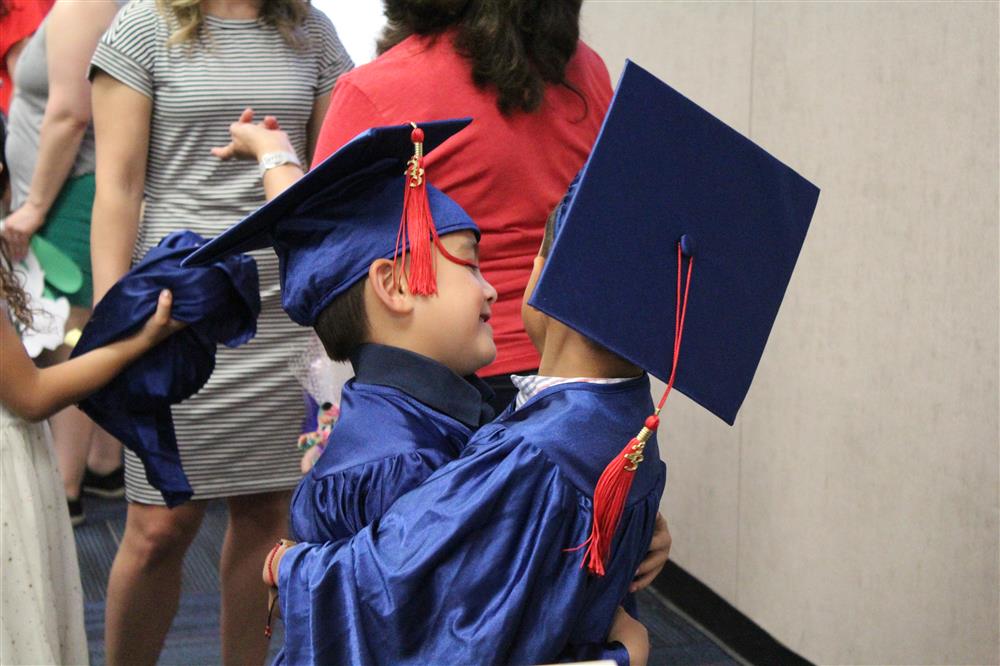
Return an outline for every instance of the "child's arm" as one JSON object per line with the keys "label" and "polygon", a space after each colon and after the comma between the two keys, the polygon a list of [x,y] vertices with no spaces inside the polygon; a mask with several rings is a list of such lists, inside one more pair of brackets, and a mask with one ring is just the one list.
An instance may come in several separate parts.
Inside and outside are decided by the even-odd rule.
{"label": "child's arm", "polygon": [[51,367],[40,369],[36,367],[25,351],[13,326],[4,316],[0,322],[0,401],[25,420],[35,421],[41,420],[67,406],[79,401],[111,380],[128,365],[168,336],[185,325],[170,318],[172,295],[165,289],[160,295],[155,312],[140,330],[131,336]]}
{"label": "child's arm", "polygon": [[670,534],[666,520],[662,513],[658,512],[656,518],[653,533],[647,554],[637,570],[633,581],[629,588],[629,593],[635,593],[651,584],[663,569],[668,559],[672,543],[672,538]]}
{"label": "child's arm", "polygon": [[650,647],[647,629],[643,624],[629,615],[622,607],[618,607],[608,637],[608,643],[622,643],[628,652],[629,666],[646,666],[648,659]]}
{"label": "child's arm", "polygon": [[[239,159],[259,161],[266,153],[281,152],[295,154],[295,150],[287,135],[280,127],[276,118],[272,116],[266,116],[262,122],[253,123],[254,109],[247,107],[238,120],[229,126],[231,142],[225,146],[211,148],[211,154],[222,160]],[[304,168],[290,163],[266,170],[262,177],[265,199],[270,201],[301,178],[304,174]]]}

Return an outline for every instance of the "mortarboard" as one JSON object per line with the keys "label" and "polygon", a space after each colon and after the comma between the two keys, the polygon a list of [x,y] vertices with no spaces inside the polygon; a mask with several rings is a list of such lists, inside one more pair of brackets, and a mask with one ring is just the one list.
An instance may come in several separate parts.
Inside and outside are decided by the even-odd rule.
{"label": "mortarboard", "polygon": [[[560,321],[666,382],[668,392],[674,387],[731,425],[749,388],[793,270],[818,198],[818,189],[767,152],[634,63],[628,60],[593,151],[556,215],[557,234],[529,304]],[[623,452],[605,471],[595,493],[595,522],[602,502],[622,503],[629,490],[615,485],[629,482],[646,440],[656,428],[662,400],[656,414]],[[599,518],[608,522],[595,528],[591,547],[606,555],[621,509],[615,505]]]}
{"label": "mortarboard", "polygon": [[422,157],[471,122],[468,118],[369,129],[350,141],[271,201],[200,248],[184,262],[184,266],[200,265],[231,253],[272,246],[279,258],[283,308],[296,323],[311,327],[331,301],[367,275],[371,262],[381,258],[401,260],[404,252],[410,251],[408,284],[412,294],[435,294],[432,243],[447,260],[462,264],[469,263],[447,254],[437,236],[468,229],[478,236],[480,230],[460,206],[425,180]]}
{"label": "mortarboard", "polygon": [[254,337],[260,306],[257,264],[249,255],[234,255],[199,268],[180,268],[180,262],[205,240],[191,231],[179,231],[167,236],[101,298],[71,355],[76,356],[136,333],[154,312],[160,292],[169,288],[173,294],[171,318],[190,324],[151,349],[100,390],[83,400],[79,406],[86,414],[141,458],[150,484],[159,490],[169,507],[188,500],[193,492],[181,466],[169,407],[191,396],[203,387],[214,370],[216,343],[236,348]]}

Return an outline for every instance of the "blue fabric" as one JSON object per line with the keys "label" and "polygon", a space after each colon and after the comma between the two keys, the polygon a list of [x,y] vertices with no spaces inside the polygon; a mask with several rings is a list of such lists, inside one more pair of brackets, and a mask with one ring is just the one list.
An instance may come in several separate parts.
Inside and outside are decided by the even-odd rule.
{"label": "blue fabric", "polygon": [[458,663],[492,664],[543,663],[560,658],[570,645],[603,644],[612,619],[649,544],[665,480],[665,467],[658,456],[655,438],[646,446],[646,458],[636,475],[613,546],[606,577],[594,578],[581,569],[584,551],[566,552],[588,539],[592,518],[591,491],[607,461],[617,454],[652,408],[647,377],[612,385],[577,383],[557,385],[538,394],[516,412],[509,410],[476,433],[458,459],[438,469],[421,486],[400,498],[384,515],[349,540],[299,544],[288,551],[279,565],[280,602],[285,620],[286,650],[279,663],[397,664]]}
{"label": "blue fabric", "polygon": [[[310,327],[333,300],[367,275],[370,264],[377,259],[391,259],[395,252],[407,182],[404,171],[414,149],[410,139],[411,125],[372,128],[352,140],[268,203],[203,246],[184,263],[193,266],[232,253],[273,246],[279,260],[283,309],[299,324]],[[435,226],[440,236],[467,229],[479,236],[478,227],[459,205],[428,183],[427,198]],[[425,154],[470,123],[469,119],[419,123],[425,134],[424,149]]]}
{"label": "blue fabric", "polygon": [[192,231],[182,231],[169,234],[108,292],[97,305],[71,356],[77,356],[136,333],[155,311],[161,289],[170,289],[173,294],[172,318],[190,324],[146,353],[102,389],[81,402],[79,408],[141,458],[149,482],[160,491],[169,507],[190,499],[192,490],[181,466],[169,406],[192,396],[207,382],[214,368],[216,343],[237,347],[254,337],[260,306],[257,267],[253,259],[244,255],[232,256],[204,267],[182,269],[179,262],[204,240]]}
{"label": "blue fabric", "polygon": [[803,243],[820,191],[783,163],[638,66],[628,61],[594,148],[558,217],[561,227],[529,303],[667,382],[671,371],[676,307],[677,243],[686,234],[694,243],[694,264],[687,315],[675,387],[731,425],[750,386]]}

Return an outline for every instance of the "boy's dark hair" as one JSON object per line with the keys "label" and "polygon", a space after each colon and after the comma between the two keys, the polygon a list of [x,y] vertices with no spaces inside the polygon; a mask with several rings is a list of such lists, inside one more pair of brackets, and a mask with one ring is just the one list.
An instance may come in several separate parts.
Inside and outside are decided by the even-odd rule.
{"label": "boy's dark hair", "polygon": [[[547,260],[554,240],[556,221],[561,208],[566,202],[561,202],[550,213],[546,221],[543,238],[538,254]],[[580,331],[577,331],[590,346],[594,351],[609,355],[619,360],[624,363],[632,363],[619,355],[607,348],[601,345]]]}
{"label": "boy's dark hair", "polygon": [[471,62],[473,81],[477,87],[495,86],[497,94],[497,105],[502,114],[508,115],[517,111],[532,112],[540,108],[546,84],[562,85],[580,94],[566,79],[566,66],[576,50],[579,37],[579,17],[582,0],[383,0],[387,25],[378,41],[377,52],[382,54],[411,35],[438,35],[449,29],[455,28],[454,44],[457,51]]}
{"label": "boy's dark hair", "polygon": [[555,225],[558,213],[561,205],[557,205],[550,213],[546,221],[543,238],[539,251],[539,256],[547,259],[554,240],[555,230]]}
{"label": "boy's dark hair", "polygon": [[330,358],[335,361],[347,361],[359,345],[367,341],[368,334],[368,323],[364,299],[364,289],[367,278],[364,278],[337,297],[322,311],[317,320],[314,329]]}

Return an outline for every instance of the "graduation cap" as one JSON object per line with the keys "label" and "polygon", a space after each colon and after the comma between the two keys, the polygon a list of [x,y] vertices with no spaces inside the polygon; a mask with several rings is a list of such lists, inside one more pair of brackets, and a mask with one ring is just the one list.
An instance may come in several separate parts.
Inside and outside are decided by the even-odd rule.
{"label": "graduation cap", "polygon": [[644,444],[656,429],[665,398],[674,387],[731,425],[748,391],[791,276],[817,202],[819,190],[773,156],[631,61],[627,62],[593,151],[556,215],[556,238],[529,303],[667,383],[667,388],[654,416],[603,473],[594,494],[595,525],[590,544],[590,570],[600,573]]}
{"label": "graduation cap", "polygon": [[108,291],[96,307],[71,355],[75,357],[136,333],[154,312],[161,290],[170,289],[173,294],[171,318],[190,324],[147,352],[105,386],[82,401],[78,406],[90,417],[140,457],[151,485],[158,489],[169,507],[189,500],[193,492],[181,465],[170,408],[202,389],[214,369],[217,343],[236,348],[254,337],[260,308],[257,263],[246,255],[231,256],[200,268],[180,268],[181,261],[205,240],[189,230],[170,233]]}
{"label": "graduation cap", "polygon": [[397,279],[404,273],[404,255],[409,252],[407,283],[411,293],[426,295],[436,293],[432,245],[449,261],[469,266],[469,262],[448,254],[438,236],[467,229],[479,236],[478,227],[459,205],[428,183],[423,166],[424,155],[472,122],[469,118],[367,129],[268,203],[197,250],[182,265],[197,266],[234,253],[272,246],[279,258],[283,308],[300,325],[311,326],[331,301],[366,276],[373,260],[393,258]]}

